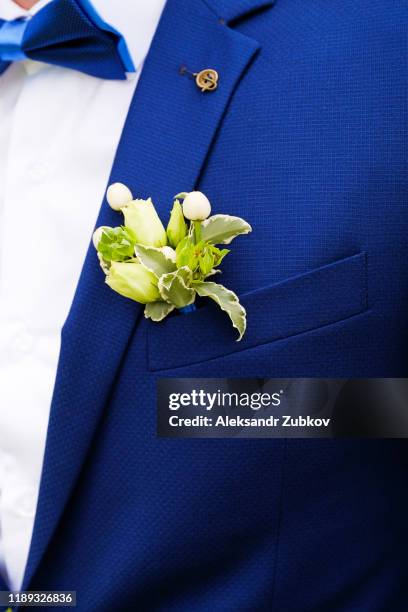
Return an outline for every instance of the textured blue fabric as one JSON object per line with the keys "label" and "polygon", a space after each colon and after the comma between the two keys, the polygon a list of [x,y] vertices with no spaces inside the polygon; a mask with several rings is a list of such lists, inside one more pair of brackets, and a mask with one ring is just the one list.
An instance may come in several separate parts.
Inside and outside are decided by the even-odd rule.
{"label": "textured blue fabric", "polygon": [[[239,345],[227,317],[208,304],[187,315],[174,314],[159,325],[143,319],[142,308],[107,288],[91,245],[68,319],[62,332],[62,348],[51,413],[39,503],[25,583],[31,589],[77,589],[79,612],[142,611],[405,612],[407,607],[407,443],[403,440],[172,440],[156,438],[156,379],[163,376],[385,377],[407,376],[407,209],[403,189],[405,152],[405,2],[372,0],[278,0],[274,3],[169,0],[147,59],[122,135],[110,181],[123,181],[140,197],[151,195],[162,217],[167,218],[174,193],[199,187],[210,197],[214,211],[240,215],[251,223],[254,233],[236,240],[223,266],[223,282],[241,296],[248,308],[248,333]],[[216,92],[202,94],[192,79],[178,71],[183,64],[192,72],[208,67],[217,69],[221,78]],[[103,202],[97,225],[117,225],[119,216]],[[228,6],[228,26],[220,10]]]}
{"label": "textured blue fabric", "polygon": [[0,75],[12,61],[19,61],[27,58],[80,71],[90,75],[106,79],[126,79],[126,73],[135,70],[124,40],[120,33],[103,21],[88,0],[53,0],[29,19],[17,19],[10,21],[0,20]]}
{"label": "textured blue fabric", "polygon": [[5,581],[3,579],[1,575],[0,578],[0,591],[6,591],[8,590],[8,586],[7,586]]}

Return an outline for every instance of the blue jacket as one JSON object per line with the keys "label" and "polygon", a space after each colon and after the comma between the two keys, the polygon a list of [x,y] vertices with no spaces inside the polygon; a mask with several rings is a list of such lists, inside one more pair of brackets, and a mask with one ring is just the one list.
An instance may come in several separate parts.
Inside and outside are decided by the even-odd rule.
{"label": "blue jacket", "polygon": [[[224,266],[223,282],[239,294],[248,312],[248,331],[238,344],[227,316],[211,304],[185,316],[173,316],[158,325],[144,319],[139,305],[116,294],[106,286],[92,246],[89,251],[69,316],[63,329],[61,354],[52,407],[38,510],[25,581],[27,590],[77,590],[78,611],[243,612],[402,612],[407,610],[407,444],[398,440],[286,440],[159,439],[156,435],[156,380],[161,377],[389,377],[406,376],[408,216],[403,191],[405,84],[404,1],[364,0],[266,0],[169,0],[148,56],[119,145],[110,180],[126,183],[138,197],[152,196],[161,217],[167,217],[174,194],[198,188],[208,195],[215,211],[243,216],[253,227],[253,234],[236,240]],[[192,72],[214,67],[220,75],[217,91],[202,94],[181,66]],[[118,225],[118,215],[103,201],[97,225]]]}

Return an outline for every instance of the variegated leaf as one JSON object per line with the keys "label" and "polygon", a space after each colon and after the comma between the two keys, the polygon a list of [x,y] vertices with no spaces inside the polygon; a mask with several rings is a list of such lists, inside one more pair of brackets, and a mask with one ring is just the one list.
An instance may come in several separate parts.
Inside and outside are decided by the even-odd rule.
{"label": "variegated leaf", "polygon": [[160,294],[164,300],[174,305],[175,307],[180,308],[193,303],[195,298],[195,290],[188,286],[191,282],[192,278],[192,271],[187,267],[183,267],[174,272],[162,276],[159,280],[158,286]]}
{"label": "variegated leaf", "polygon": [[159,301],[157,302],[153,302],[146,304],[144,312],[144,316],[156,322],[160,322],[174,309],[174,305],[171,304],[164,301]]}
{"label": "variegated leaf", "polygon": [[165,249],[169,247],[159,248],[137,244],[135,247],[135,252],[138,259],[142,265],[158,277],[176,270],[176,263],[166,254]]}
{"label": "variegated leaf", "polygon": [[234,327],[238,330],[239,334],[238,341],[242,339],[246,329],[246,312],[242,305],[241,305],[237,296],[233,291],[227,289],[222,285],[210,281],[210,282],[195,283],[194,286],[198,294],[203,297],[208,297],[214,300],[229,316]]}
{"label": "variegated leaf", "polygon": [[220,214],[218,214],[210,217],[201,223],[201,235],[202,239],[213,244],[229,244],[233,239],[239,235],[248,233],[252,231],[251,226],[244,220],[238,217]]}

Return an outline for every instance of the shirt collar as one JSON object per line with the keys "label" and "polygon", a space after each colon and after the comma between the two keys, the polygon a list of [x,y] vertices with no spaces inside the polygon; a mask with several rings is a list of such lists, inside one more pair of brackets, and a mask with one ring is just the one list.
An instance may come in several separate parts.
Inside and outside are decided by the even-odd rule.
{"label": "shirt collar", "polygon": [[[166,0],[146,0],[142,1],[126,0],[92,0],[92,4],[103,20],[121,33],[125,39],[130,54],[136,69],[140,68],[148,52],[153,35],[155,31],[165,4]],[[28,11],[20,7],[12,0],[0,0],[0,19],[10,20],[29,15],[33,15],[52,0],[40,0]]]}

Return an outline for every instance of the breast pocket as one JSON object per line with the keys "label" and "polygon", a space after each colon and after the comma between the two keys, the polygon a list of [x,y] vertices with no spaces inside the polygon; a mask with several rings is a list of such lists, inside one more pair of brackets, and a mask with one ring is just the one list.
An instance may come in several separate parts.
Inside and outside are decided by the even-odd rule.
{"label": "breast pocket", "polygon": [[247,311],[247,332],[240,342],[236,342],[236,331],[232,327],[228,316],[211,303],[187,315],[178,314],[158,324],[149,324],[148,335],[148,362],[150,372],[191,365],[287,338],[338,322],[365,311],[368,307],[367,292],[367,265],[365,252],[355,255],[266,287],[241,295],[240,299]]}

